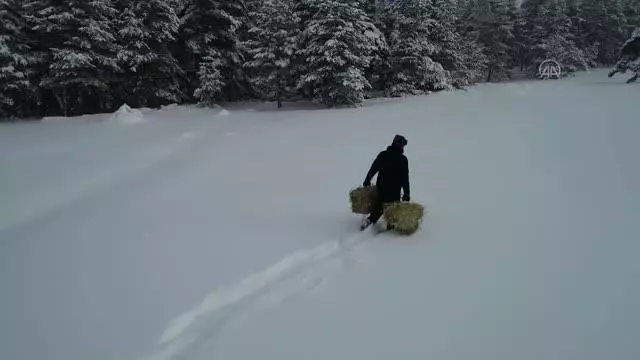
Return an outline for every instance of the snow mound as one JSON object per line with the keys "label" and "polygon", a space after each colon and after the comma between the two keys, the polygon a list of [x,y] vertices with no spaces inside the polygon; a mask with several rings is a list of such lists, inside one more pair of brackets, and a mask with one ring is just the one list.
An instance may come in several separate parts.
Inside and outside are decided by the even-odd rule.
{"label": "snow mound", "polygon": [[161,109],[172,109],[178,107],[178,104],[176,103],[171,103],[173,104],[163,105],[162,104]]}
{"label": "snow mound", "polygon": [[126,104],[123,104],[117,111],[110,116],[109,121],[114,122],[125,124],[136,124],[144,122],[144,117],[142,111],[137,109],[133,109]]}
{"label": "snow mound", "polygon": [[217,114],[220,116],[228,116],[232,114],[228,111],[229,110],[223,109]]}

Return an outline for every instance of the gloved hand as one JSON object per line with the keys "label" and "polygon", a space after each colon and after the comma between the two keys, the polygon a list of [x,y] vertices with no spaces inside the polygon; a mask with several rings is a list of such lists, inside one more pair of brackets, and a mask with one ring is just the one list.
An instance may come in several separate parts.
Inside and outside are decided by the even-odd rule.
{"label": "gloved hand", "polygon": [[403,201],[408,202],[410,201],[410,194],[404,194],[402,198]]}
{"label": "gloved hand", "polygon": [[369,187],[371,186],[371,182],[369,181],[365,181],[363,184],[364,187]]}

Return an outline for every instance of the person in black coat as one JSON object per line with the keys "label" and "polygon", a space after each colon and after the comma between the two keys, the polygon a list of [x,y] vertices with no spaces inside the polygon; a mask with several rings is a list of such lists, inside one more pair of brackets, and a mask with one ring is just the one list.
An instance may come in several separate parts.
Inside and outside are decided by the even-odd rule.
{"label": "person in black coat", "polygon": [[408,160],[404,153],[404,148],[408,143],[406,138],[400,135],[396,135],[393,140],[392,144],[385,150],[379,153],[373,162],[366,176],[363,186],[367,187],[371,185],[371,181],[377,173],[377,179],[376,183],[378,198],[374,211],[364,221],[361,229],[363,230],[372,224],[376,224],[383,214],[383,204],[400,201],[402,196],[402,201],[410,201],[410,189]]}

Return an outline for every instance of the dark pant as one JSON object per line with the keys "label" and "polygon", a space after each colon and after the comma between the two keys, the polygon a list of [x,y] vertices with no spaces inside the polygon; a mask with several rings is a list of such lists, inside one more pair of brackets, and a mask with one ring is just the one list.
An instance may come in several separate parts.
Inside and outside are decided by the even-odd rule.
{"label": "dark pant", "polygon": [[368,217],[370,222],[374,224],[378,222],[384,212],[384,204],[388,203],[399,202],[401,197],[400,194],[400,190],[394,191],[396,190],[387,191],[383,190],[378,192],[378,200],[376,204],[372,213]]}

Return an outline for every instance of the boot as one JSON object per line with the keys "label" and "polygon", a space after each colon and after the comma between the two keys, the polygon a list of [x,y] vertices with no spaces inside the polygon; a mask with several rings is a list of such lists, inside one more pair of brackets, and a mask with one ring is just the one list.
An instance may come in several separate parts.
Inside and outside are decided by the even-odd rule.
{"label": "boot", "polygon": [[367,228],[372,224],[371,220],[368,218],[363,218],[360,230],[363,231]]}

